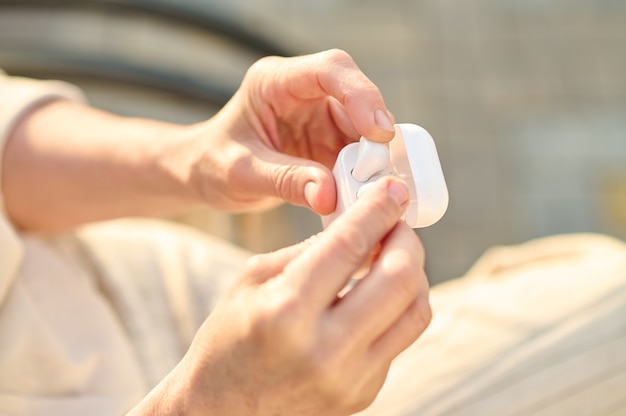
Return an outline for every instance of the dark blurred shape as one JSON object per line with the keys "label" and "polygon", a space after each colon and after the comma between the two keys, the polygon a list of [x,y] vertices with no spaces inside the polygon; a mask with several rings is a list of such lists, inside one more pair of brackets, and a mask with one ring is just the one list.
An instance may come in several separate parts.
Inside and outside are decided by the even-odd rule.
{"label": "dark blurred shape", "polygon": [[[207,108],[207,112],[211,112],[223,105],[233,93],[249,64],[264,55],[289,55],[287,50],[249,31],[219,12],[212,13],[210,8],[194,6],[193,2],[156,1],[62,0],[53,2],[38,0],[0,0],[0,67],[10,73],[39,78],[57,78],[74,82],[85,89],[94,104],[116,112],[133,113],[132,107],[128,105],[116,106],[110,95],[101,103],[97,91],[104,89],[134,91],[137,101],[133,108],[143,108],[141,96],[151,101],[160,98],[185,107]],[[172,58],[171,49],[179,49],[183,52]],[[192,121],[187,118],[169,117],[174,121]],[[179,39],[178,45],[171,39]],[[161,49],[160,43],[167,45]]]}

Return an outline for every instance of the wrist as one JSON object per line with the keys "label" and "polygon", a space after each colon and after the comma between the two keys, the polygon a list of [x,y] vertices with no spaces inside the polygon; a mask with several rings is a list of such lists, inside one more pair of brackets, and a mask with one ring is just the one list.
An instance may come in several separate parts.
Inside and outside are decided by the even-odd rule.
{"label": "wrist", "polygon": [[165,193],[174,197],[190,207],[206,204],[206,199],[202,191],[201,184],[194,172],[200,152],[198,146],[203,123],[189,125],[181,125],[171,126],[163,131],[162,140],[154,148],[151,159],[161,178],[159,182]]}
{"label": "wrist", "polygon": [[209,389],[203,382],[203,378],[188,361],[186,356],[161,382],[150,391],[148,395],[125,416],[189,416],[219,414],[227,414],[218,411],[219,407],[215,403],[221,403],[221,399],[217,393]]}
{"label": "wrist", "polygon": [[191,363],[186,357],[139,403],[125,416],[176,416],[229,415],[233,416],[254,414],[251,410],[245,407],[241,396],[235,396],[234,392],[225,390],[225,386],[221,383],[220,376],[216,371],[207,379],[207,370]]}

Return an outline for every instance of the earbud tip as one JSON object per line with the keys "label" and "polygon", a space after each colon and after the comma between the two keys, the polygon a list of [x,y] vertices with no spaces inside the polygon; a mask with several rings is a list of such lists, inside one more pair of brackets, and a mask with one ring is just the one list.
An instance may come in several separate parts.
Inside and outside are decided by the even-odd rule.
{"label": "earbud tip", "polygon": [[367,181],[373,176],[390,166],[390,154],[386,143],[373,142],[363,137],[360,138],[359,148],[356,162],[352,171],[352,175],[355,180],[362,183]]}

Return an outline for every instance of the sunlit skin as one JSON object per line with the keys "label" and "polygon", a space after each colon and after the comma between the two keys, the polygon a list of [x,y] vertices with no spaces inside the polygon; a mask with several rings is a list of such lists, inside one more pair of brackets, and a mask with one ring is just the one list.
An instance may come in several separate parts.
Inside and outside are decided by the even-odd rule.
{"label": "sunlit skin", "polygon": [[[284,201],[307,207],[321,215],[330,214],[335,208],[335,184],[329,169],[341,147],[362,135],[383,143],[393,138],[392,118],[379,91],[344,51],[333,50],[303,57],[262,59],[249,69],[238,91],[218,114],[204,122],[185,127],[151,120],[122,118],[84,105],[63,101],[45,102],[25,115],[10,135],[4,155],[2,182],[8,216],[24,231],[47,232],[71,228],[87,222],[132,215],[169,215],[205,204],[230,212],[268,208]],[[129,413],[133,415],[349,415],[369,405],[381,388],[392,360],[421,334],[431,320],[423,249],[417,235],[400,219],[408,201],[408,189],[397,177],[380,179],[346,214],[339,217],[323,232],[295,246],[251,258],[196,335],[184,359]],[[342,298],[337,297],[355,271],[367,270],[360,282]]]}

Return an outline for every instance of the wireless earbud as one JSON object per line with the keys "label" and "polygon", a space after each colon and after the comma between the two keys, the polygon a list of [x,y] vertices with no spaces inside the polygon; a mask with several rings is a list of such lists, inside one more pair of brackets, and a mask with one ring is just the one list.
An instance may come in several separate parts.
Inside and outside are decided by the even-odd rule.
{"label": "wireless earbud", "polygon": [[366,182],[376,174],[390,168],[390,153],[387,144],[374,142],[362,137],[361,137],[358,148],[357,157],[352,173],[353,178],[357,181],[362,183]]}
{"label": "wireless earbud", "polygon": [[438,221],[444,214],[448,205],[448,192],[434,142],[429,133],[421,127],[413,124],[397,124],[395,128],[395,136],[388,144],[376,143],[362,137],[359,143],[351,143],[341,150],[333,169],[337,190],[337,205],[334,213],[321,219],[325,227],[339,215],[346,211],[370,185],[382,176],[393,175],[401,177],[409,187],[410,201],[402,219],[414,228],[428,227]]}

